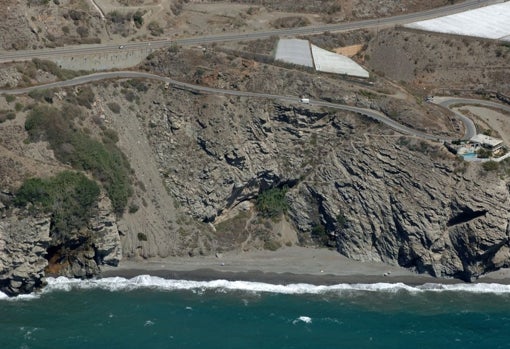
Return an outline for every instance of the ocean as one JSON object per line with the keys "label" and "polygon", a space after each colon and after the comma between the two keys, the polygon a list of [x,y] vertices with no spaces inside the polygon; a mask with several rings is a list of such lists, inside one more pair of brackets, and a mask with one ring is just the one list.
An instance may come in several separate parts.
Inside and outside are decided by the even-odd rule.
{"label": "ocean", "polygon": [[317,286],[304,284],[276,285],[252,282],[236,282],[220,280],[206,282],[171,280],[148,276],[140,276],[130,279],[116,278],[82,281],[63,278],[49,279],[49,284],[41,293],[9,299],[0,293],[0,349],[55,348],[244,348],[407,348],[510,348],[510,286],[495,284],[466,284],[452,285],[430,284],[414,287],[401,284],[342,284],[330,286]]}

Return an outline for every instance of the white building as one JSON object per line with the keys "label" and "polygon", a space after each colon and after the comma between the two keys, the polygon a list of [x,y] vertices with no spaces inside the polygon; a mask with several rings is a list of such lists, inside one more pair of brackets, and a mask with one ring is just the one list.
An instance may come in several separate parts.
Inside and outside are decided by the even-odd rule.
{"label": "white building", "polygon": [[503,141],[500,139],[489,136],[482,134],[478,134],[476,135],[470,139],[470,143],[472,144],[481,146],[488,149],[492,151],[496,151],[500,149],[503,145]]}

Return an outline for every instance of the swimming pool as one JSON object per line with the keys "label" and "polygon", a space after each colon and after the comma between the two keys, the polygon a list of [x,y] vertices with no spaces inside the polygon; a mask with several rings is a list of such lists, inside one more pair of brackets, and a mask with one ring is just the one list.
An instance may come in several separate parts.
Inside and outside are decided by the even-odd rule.
{"label": "swimming pool", "polygon": [[464,159],[465,160],[470,161],[468,160],[473,160],[477,158],[477,154],[475,153],[467,153],[462,155]]}

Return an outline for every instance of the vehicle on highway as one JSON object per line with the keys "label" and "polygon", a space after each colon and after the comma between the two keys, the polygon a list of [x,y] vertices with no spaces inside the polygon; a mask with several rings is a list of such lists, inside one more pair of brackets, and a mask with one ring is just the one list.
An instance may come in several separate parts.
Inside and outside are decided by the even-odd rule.
{"label": "vehicle on highway", "polygon": [[125,46],[124,45],[120,45],[119,48],[119,49],[123,49]]}
{"label": "vehicle on highway", "polygon": [[300,102],[305,104],[309,104],[310,102],[311,101],[307,98],[300,98]]}

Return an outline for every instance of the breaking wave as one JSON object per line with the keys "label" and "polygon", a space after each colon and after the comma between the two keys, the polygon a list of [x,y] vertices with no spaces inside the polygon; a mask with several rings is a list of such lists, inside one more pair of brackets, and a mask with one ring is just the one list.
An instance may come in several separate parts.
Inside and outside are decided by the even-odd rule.
{"label": "breaking wave", "polygon": [[257,282],[217,280],[209,281],[197,281],[168,279],[147,275],[142,275],[129,279],[119,277],[85,280],[71,279],[63,277],[53,278],[47,278],[48,284],[44,289],[42,293],[54,291],[69,291],[75,289],[102,289],[112,291],[126,291],[138,289],[179,290],[189,290],[202,292],[208,290],[223,292],[230,291],[260,292],[286,294],[331,294],[352,291],[381,292],[392,293],[406,291],[410,293],[433,292],[458,292],[479,293],[510,294],[510,285],[492,283],[458,284],[449,284],[429,283],[417,286],[412,286],[401,283],[346,284],[327,285],[315,285],[302,283],[282,285]]}

